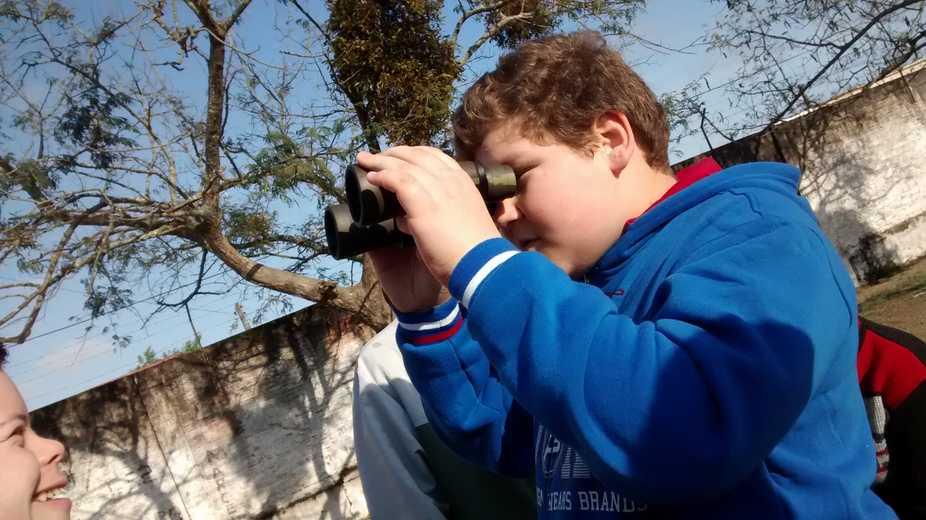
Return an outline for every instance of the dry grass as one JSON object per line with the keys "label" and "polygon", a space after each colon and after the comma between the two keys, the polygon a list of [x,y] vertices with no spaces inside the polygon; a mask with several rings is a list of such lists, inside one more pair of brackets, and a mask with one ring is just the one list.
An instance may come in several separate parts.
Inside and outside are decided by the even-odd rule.
{"label": "dry grass", "polygon": [[869,319],[907,331],[926,340],[926,257],[904,268],[896,274],[877,283],[862,287],[858,290],[858,298],[861,314]]}

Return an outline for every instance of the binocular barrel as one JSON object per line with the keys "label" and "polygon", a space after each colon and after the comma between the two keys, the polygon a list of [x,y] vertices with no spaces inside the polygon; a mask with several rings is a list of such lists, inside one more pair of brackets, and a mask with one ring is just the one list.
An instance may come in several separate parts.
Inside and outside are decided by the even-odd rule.
{"label": "binocular barrel", "polygon": [[326,236],[329,252],[334,258],[339,260],[352,257],[378,248],[393,245],[409,245],[413,244],[412,236],[400,232],[392,218],[370,225],[362,226],[354,222],[347,205],[343,204],[329,206],[325,211],[324,220]]}
{"label": "binocular barrel", "polygon": [[[402,209],[394,193],[384,190],[370,183],[366,177],[367,171],[355,164],[348,167],[345,174],[345,188],[349,208],[354,221],[361,225],[370,225],[403,214]],[[513,196],[517,189],[517,179],[512,169],[507,166],[496,166],[488,168],[474,162],[465,161],[458,164],[470,177],[486,202],[495,202]]]}
{"label": "binocular barrel", "polygon": [[[349,258],[378,248],[393,245],[410,245],[414,243],[412,237],[399,231],[394,218],[404,213],[394,193],[370,184],[366,177],[367,171],[354,163],[345,170],[345,183],[347,204],[332,205],[327,208],[324,217],[326,237],[330,254],[337,259]],[[514,195],[517,190],[517,179],[512,168],[505,166],[487,168],[475,162],[459,162],[460,166],[466,171],[487,203],[499,201]]]}

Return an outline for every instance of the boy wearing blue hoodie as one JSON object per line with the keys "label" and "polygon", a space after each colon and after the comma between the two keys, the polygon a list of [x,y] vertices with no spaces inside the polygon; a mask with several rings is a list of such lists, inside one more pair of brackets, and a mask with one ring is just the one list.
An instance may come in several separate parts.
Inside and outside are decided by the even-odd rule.
{"label": "boy wearing blue hoodie", "polygon": [[459,158],[511,166],[519,177],[517,195],[502,202],[491,216],[472,183],[453,159],[430,147],[399,147],[358,157],[371,182],[396,193],[406,213],[398,225],[416,238],[417,250],[378,250],[372,257],[384,289],[399,318],[398,339],[407,368],[436,432],[463,456],[500,473],[519,476],[534,468],[539,518],[611,518],[621,515],[688,518],[893,518],[893,512],[869,489],[875,476],[873,447],[855,371],[858,330],[854,287],[805,200],[797,194],[798,170],[784,164],[756,163],[714,172],[710,167],[676,180],[668,169],[666,117],[651,91],[597,33],[584,32],[535,40],[502,57],[496,70],[482,77],[467,92],[453,120]]}

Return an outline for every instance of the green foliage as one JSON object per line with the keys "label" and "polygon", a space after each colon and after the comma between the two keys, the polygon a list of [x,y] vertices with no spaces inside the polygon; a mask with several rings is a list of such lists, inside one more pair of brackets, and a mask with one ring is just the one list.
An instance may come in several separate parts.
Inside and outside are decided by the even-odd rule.
{"label": "green foliage", "polygon": [[137,364],[138,368],[145,366],[157,361],[158,357],[151,346],[147,346],[143,353],[137,357]]}
{"label": "green foliage", "polygon": [[20,219],[13,218],[0,220],[0,250],[12,250],[14,255],[19,259],[22,260],[25,254],[33,250],[39,245],[36,239],[36,233],[34,229],[28,226],[19,225],[18,220]]}
{"label": "green foliage", "polygon": [[[290,201],[290,195],[302,185],[335,185],[336,179],[325,157],[305,153],[301,145],[292,138],[279,132],[271,132],[265,137],[268,145],[257,154],[250,169],[250,174],[262,184],[267,195]],[[309,130],[313,132],[318,132],[314,129]],[[315,137],[310,135],[309,140]]]}
{"label": "green foliage", "polygon": [[44,262],[36,259],[30,259],[23,257],[19,257],[17,260],[17,269],[21,272],[26,274],[37,275],[43,273],[45,266]]}
{"label": "green foliage", "polygon": [[586,25],[591,18],[598,21],[603,32],[614,34],[623,34],[634,16],[645,4],[645,0],[580,0],[568,2],[560,2],[548,0],[521,0],[506,3],[498,9],[488,11],[485,16],[486,27],[490,29],[504,20],[508,19],[499,32],[493,37],[493,41],[501,48],[514,48],[525,41],[539,37],[559,29],[565,19],[570,19]]}
{"label": "green foliage", "polygon": [[635,16],[646,6],[646,0],[585,0],[580,2],[572,9],[565,12],[563,16],[580,23],[591,16],[600,20],[599,30],[606,34],[619,35],[627,34]]}
{"label": "green foliage", "polygon": [[198,352],[203,349],[200,336],[196,335],[193,339],[185,341],[179,349],[172,349],[165,351],[159,356],[150,345],[142,353],[137,358],[137,368],[141,368],[163,359],[166,359],[178,354],[188,354]]}
{"label": "green foliage", "polygon": [[262,208],[249,205],[242,205],[238,206],[230,206],[226,209],[224,217],[224,230],[228,239],[239,247],[243,244],[253,244],[244,248],[248,249],[256,248],[263,250],[260,246],[274,231],[276,217],[274,213],[263,211]]}
{"label": "green foliage", "polygon": [[197,334],[193,339],[185,341],[178,352],[181,353],[190,353],[197,352],[203,349],[201,342],[201,337]]}
{"label": "green foliage", "polygon": [[117,113],[118,108],[129,104],[131,100],[125,93],[107,91],[96,82],[98,73],[94,67],[87,67],[91,79],[83,78],[78,82],[82,88],[77,95],[64,94],[65,102],[67,107],[55,132],[55,137],[62,143],[68,142],[78,147],[87,149],[94,165],[100,168],[108,168],[117,160],[121,153],[111,148],[119,146],[124,147],[134,146],[134,141],[124,135],[134,130],[126,118]]}
{"label": "green foliage", "polygon": [[[39,161],[31,159],[24,159],[15,165],[12,172],[3,171],[0,175],[0,189],[5,193],[19,187],[35,200],[43,199],[45,190],[56,188],[57,180],[53,174]],[[6,160],[12,165],[12,157]]]}
{"label": "green foliage", "polygon": [[513,48],[522,42],[542,35],[558,25],[558,20],[554,11],[555,3],[545,0],[524,0],[508,2],[498,10],[488,12],[486,18],[487,25],[491,27],[501,21],[503,17],[515,16],[521,14],[525,18],[506,24],[494,39],[497,45],[503,48]]}
{"label": "green foliage", "polygon": [[133,291],[123,285],[126,281],[122,273],[115,273],[106,269],[106,265],[100,262],[93,275],[83,280],[87,296],[83,307],[91,313],[91,318],[95,319],[107,313],[114,312],[131,305]]}
{"label": "green foliage", "polygon": [[73,16],[69,10],[61,4],[55,1],[43,2],[36,0],[30,0],[23,6],[23,2],[19,2],[12,0],[0,1],[0,18],[9,18],[14,21],[18,21],[23,17],[23,13],[17,7],[28,7],[30,10],[40,11],[39,16],[36,18],[41,22],[49,21],[54,22],[61,26],[71,20]]}
{"label": "green foliage", "polygon": [[451,45],[441,37],[439,25],[442,0],[329,0],[330,15],[327,28],[331,34],[332,72],[343,92],[358,109],[361,122],[379,125],[392,144],[428,144],[446,125],[450,115],[449,105],[453,91],[453,84],[461,72]]}

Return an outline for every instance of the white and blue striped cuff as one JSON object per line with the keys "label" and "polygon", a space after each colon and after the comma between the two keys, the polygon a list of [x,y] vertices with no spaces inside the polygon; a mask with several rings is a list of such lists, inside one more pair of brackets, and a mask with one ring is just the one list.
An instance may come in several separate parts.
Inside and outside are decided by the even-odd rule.
{"label": "white and blue striped cuff", "polygon": [[463,318],[460,308],[456,300],[452,298],[446,302],[427,311],[412,313],[403,313],[395,310],[399,328],[398,333],[406,340],[416,345],[430,344],[445,340],[457,332],[462,324]]}
{"label": "white and blue striped cuff", "polygon": [[489,275],[493,271],[506,261],[519,252],[512,243],[503,238],[494,238],[482,242],[470,250],[457,265],[454,269],[449,282],[449,289],[451,293],[460,303],[464,308],[468,308],[471,300],[479,286]]}

